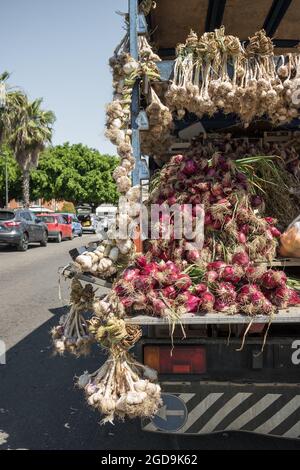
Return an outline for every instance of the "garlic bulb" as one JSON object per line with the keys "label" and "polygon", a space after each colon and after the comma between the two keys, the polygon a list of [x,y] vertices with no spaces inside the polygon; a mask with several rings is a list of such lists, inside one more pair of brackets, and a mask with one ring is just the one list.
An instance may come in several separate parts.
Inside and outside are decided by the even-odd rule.
{"label": "garlic bulb", "polygon": [[119,240],[117,241],[117,245],[121,253],[125,255],[129,253],[133,246],[133,242],[129,239],[125,240]]}
{"label": "garlic bulb", "polygon": [[140,214],[141,206],[139,203],[132,203],[129,205],[128,212],[129,217],[134,218],[138,216]]}
{"label": "garlic bulb", "polygon": [[91,258],[92,263],[94,263],[98,261],[98,257],[97,254],[94,253],[94,252],[90,252],[86,255]]}
{"label": "garlic bulb", "polygon": [[116,168],[113,173],[113,178],[116,180],[118,180],[120,177],[125,176],[128,174],[127,170],[125,170],[127,169],[121,166],[120,166]]}
{"label": "garlic bulb", "polygon": [[149,379],[151,381],[155,381],[159,378],[158,377],[156,370],[153,369],[148,366],[145,366],[144,369],[143,373],[143,377]]}
{"label": "garlic bulb", "polygon": [[140,380],[136,382],[135,382],[134,386],[136,391],[139,392],[145,392],[148,382],[149,381],[141,380]]}
{"label": "garlic bulb", "polygon": [[117,118],[113,120],[111,124],[112,126],[116,128],[121,129],[122,126],[122,122],[120,118]]}
{"label": "garlic bulb", "polygon": [[96,273],[98,268],[98,263],[95,263],[95,265],[94,263],[90,269],[91,274],[92,273]]}
{"label": "garlic bulb", "polygon": [[137,71],[139,67],[139,63],[133,59],[124,64],[123,69],[126,75],[130,75],[133,72]]}
{"label": "garlic bulb", "polygon": [[88,384],[90,381],[90,374],[86,371],[78,378],[77,382],[77,386],[78,384],[79,388],[85,388]]}
{"label": "garlic bulb", "polygon": [[79,255],[76,259],[76,262],[80,264],[84,269],[91,269],[92,265],[92,261],[91,257],[81,254],[83,255]]}
{"label": "garlic bulb", "polygon": [[112,261],[116,262],[118,259],[119,253],[119,249],[116,247],[115,247],[110,250],[109,257]]}
{"label": "garlic bulb", "polygon": [[100,317],[100,318],[104,316],[105,317],[109,313],[110,309],[110,304],[104,300],[96,300],[93,304],[93,310],[96,316]]}
{"label": "garlic bulb", "polygon": [[135,186],[133,187],[132,187],[127,191],[126,196],[127,199],[132,202],[138,202],[140,199],[140,186]]}
{"label": "garlic bulb", "polygon": [[127,172],[127,173],[131,171],[133,169],[134,165],[131,161],[127,159],[123,159],[121,163],[121,167],[125,168]]}
{"label": "garlic bulb", "polygon": [[97,371],[89,375],[90,381],[84,388],[87,398],[88,404],[99,410],[104,415],[102,423],[109,422],[113,422],[116,417],[122,419],[126,416],[133,417],[151,417],[156,413],[162,402],[161,399],[160,387],[142,379],[140,375],[140,370],[144,367],[133,359],[134,358],[124,353],[119,353],[115,356],[111,355],[105,364]]}
{"label": "garlic bulb", "polygon": [[116,182],[117,184],[118,189],[120,193],[126,193],[129,189],[131,186],[131,180],[127,176],[123,176],[119,178],[118,178]]}
{"label": "garlic bulb", "polygon": [[143,392],[141,392],[131,391],[127,393],[126,400],[129,405],[135,405],[143,403],[143,402],[147,397],[147,393]]}
{"label": "garlic bulb", "polygon": [[98,260],[98,261],[102,259],[104,257],[104,253],[101,251],[99,251],[95,250],[94,254],[97,256]]}
{"label": "garlic bulb", "polygon": [[104,259],[100,260],[99,265],[98,271],[99,269],[104,271],[112,266],[112,260],[107,258],[102,258]]}

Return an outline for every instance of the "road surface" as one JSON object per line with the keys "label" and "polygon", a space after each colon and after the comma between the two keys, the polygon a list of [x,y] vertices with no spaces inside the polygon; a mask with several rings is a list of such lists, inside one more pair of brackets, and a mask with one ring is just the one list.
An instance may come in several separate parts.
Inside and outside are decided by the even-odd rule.
{"label": "road surface", "polygon": [[[84,235],[82,239],[76,239],[58,244],[50,242],[47,248],[31,247],[26,253],[16,252],[11,249],[0,247],[0,340],[5,341],[7,348],[6,365],[0,365],[0,449],[92,449],[101,450],[132,449],[155,450],[174,449],[292,449],[300,448],[299,442],[235,433],[196,437],[173,438],[173,437],[141,432],[139,420],[103,426],[99,425],[99,415],[88,407],[85,403],[82,392],[74,387],[74,376],[86,370],[93,371],[103,362],[104,358],[99,349],[95,346],[91,356],[79,359],[53,356],[50,342],[49,331],[65,310],[66,302],[60,302],[58,298],[58,280],[57,269],[70,261],[68,250],[94,240],[95,236]],[[68,294],[67,283],[63,282],[63,298],[67,299]]]}

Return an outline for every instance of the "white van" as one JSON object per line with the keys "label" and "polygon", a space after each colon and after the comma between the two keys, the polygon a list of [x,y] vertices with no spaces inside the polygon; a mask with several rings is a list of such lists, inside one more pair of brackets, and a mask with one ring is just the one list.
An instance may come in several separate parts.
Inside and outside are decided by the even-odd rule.
{"label": "white van", "polygon": [[117,207],[112,204],[102,204],[96,208],[96,215],[99,222],[99,225],[101,225],[102,229],[107,230],[107,229],[115,220],[116,219]]}

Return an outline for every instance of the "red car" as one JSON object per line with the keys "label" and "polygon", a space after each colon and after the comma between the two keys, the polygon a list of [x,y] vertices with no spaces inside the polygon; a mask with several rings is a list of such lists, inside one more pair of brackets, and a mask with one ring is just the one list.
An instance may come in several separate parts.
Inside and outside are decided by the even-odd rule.
{"label": "red car", "polygon": [[72,222],[71,218],[57,213],[43,213],[36,216],[43,221],[47,225],[48,229],[48,239],[55,239],[59,243],[64,239],[73,239],[72,226]]}

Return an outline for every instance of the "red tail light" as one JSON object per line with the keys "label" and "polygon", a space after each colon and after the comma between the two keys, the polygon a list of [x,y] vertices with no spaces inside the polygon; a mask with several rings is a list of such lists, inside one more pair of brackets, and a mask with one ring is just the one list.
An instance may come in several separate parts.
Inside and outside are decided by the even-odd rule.
{"label": "red tail light", "polygon": [[175,374],[198,374],[206,372],[206,352],[204,347],[200,346],[186,346],[176,345],[171,355],[172,350],[171,346],[146,346],[144,348],[144,363],[162,374],[172,373]]}
{"label": "red tail light", "polygon": [[9,228],[12,227],[16,227],[20,226],[21,222],[11,221],[9,222],[5,222],[4,225],[5,226]]}

